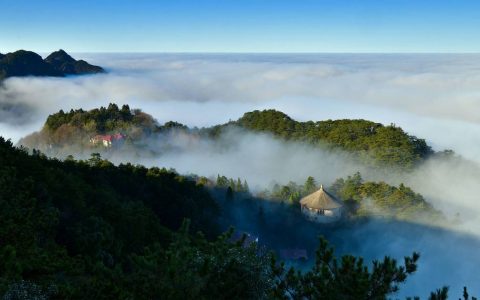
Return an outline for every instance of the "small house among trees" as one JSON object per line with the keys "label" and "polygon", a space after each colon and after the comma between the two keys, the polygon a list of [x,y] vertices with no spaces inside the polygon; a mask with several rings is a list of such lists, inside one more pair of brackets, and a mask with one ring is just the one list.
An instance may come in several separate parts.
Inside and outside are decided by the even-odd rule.
{"label": "small house among trees", "polygon": [[322,185],[321,185],[319,190],[308,195],[300,200],[301,210],[303,214],[307,216],[308,219],[321,223],[328,223],[336,221],[342,216],[343,207],[342,203],[324,189]]}
{"label": "small house among trees", "polygon": [[120,133],[115,133],[117,134],[109,135],[97,135],[93,137],[90,139],[90,143],[95,146],[101,145],[107,148],[114,146],[116,146],[123,142],[125,140],[126,136]]}

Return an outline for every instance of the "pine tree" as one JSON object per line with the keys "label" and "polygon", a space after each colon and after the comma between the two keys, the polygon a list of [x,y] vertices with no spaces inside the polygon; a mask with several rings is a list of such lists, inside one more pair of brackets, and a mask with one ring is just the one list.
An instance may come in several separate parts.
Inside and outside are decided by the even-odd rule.
{"label": "pine tree", "polygon": [[304,185],[304,194],[309,194],[313,192],[317,189],[316,183],[314,177],[310,176],[309,176],[306,181]]}
{"label": "pine tree", "polygon": [[237,180],[235,188],[237,192],[243,192],[243,188],[242,183],[240,178],[237,178]]}
{"label": "pine tree", "polygon": [[249,193],[250,192],[248,184],[246,180],[244,180],[243,186],[243,190],[245,193]]}
{"label": "pine tree", "polygon": [[231,186],[228,186],[226,193],[226,200],[230,201],[233,200],[234,196],[233,190]]}

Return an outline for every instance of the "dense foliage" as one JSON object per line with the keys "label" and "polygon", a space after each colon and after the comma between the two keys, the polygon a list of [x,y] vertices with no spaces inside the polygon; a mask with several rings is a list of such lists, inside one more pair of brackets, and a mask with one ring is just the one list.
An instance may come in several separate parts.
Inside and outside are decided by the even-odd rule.
{"label": "dense foliage", "polygon": [[120,108],[115,104],[110,103],[108,107],[102,107],[88,111],[81,109],[65,112],[61,110],[57,113],[48,116],[43,129],[39,132],[30,135],[21,140],[19,143],[30,148],[35,148],[47,151],[52,148],[57,148],[66,147],[72,152],[79,152],[80,148],[91,148],[90,139],[99,134],[112,134],[123,133],[128,141],[136,141],[144,139],[154,132],[162,130],[157,124],[153,117],[137,109],[130,109],[129,105],[124,105]]}
{"label": "dense foliage", "polygon": [[334,193],[347,204],[350,214],[365,216],[374,215],[388,217],[394,217],[400,219],[408,219],[413,220],[421,217],[427,220],[434,221],[444,220],[441,213],[433,208],[420,194],[416,193],[411,189],[401,184],[398,187],[390,185],[384,182],[365,182],[362,178],[360,173],[357,173],[352,176],[349,176],[345,179],[341,178],[336,180],[330,189]]}
{"label": "dense foliage", "polygon": [[62,49],[51,54],[44,60],[43,60],[41,56],[31,51],[19,50],[14,52],[5,54],[7,55],[0,54],[0,80],[10,77],[17,76],[63,76],[73,74],[83,74],[100,73],[105,71],[100,67],[91,65],[82,60],[75,60],[64,51]]}
{"label": "dense foliage", "polygon": [[134,125],[140,127],[145,130],[151,130],[154,128],[155,122],[152,117],[137,110],[131,110],[128,105],[123,105],[121,109],[115,104],[111,104],[107,107],[102,107],[88,111],[84,111],[83,109],[73,110],[66,113],[62,110],[49,116],[46,121],[45,126],[48,130],[57,130],[62,126],[69,125],[93,133],[104,133],[111,132],[115,130],[125,130],[129,127]]}
{"label": "dense foliage", "polygon": [[236,181],[232,178],[228,178],[224,176],[217,175],[216,183],[216,187],[221,188],[225,188],[229,189],[234,192],[240,192],[247,193],[249,192],[249,188],[248,184],[245,179],[243,181],[239,178],[238,177]]}
{"label": "dense foliage", "polygon": [[319,188],[313,176],[309,176],[303,185],[299,185],[291,180],[287,185],[274,184],[271,191],[267,190],[261,193],[262,197],[277,199],[294,205],[298,205],[299,200],[303,197],[315,191]]}
{"label": "dense foliage", "polygon": [[336,259],[332,248],[329,248],[327,242],[321,238],[319,249],[317,250],[315,263],[312,269],[306,273],[302,273],[293,269],[286,271],[282,265],[275,269],[274,274],[280,277],[277,289],[273,291],[276,298],[287,299],[379,299],[385,299],[386,295],[393,293],[399,290],[399,284],[405,281],[408,275],[416,271],[416,263],[419,257],[416,252],[410,257],[405,257],[404,266],[398,266],[396,261],[386,256],[383,261],[375,261],[370,271],[361,259],[351,256],[343,256],[340,261]]}
{"label": "dense foliage", "polygon": [[0,139],[0,291],[4,292],[9,284],[22,279],[36,282],[44,286],[54,282],[61,295],[91,299],[104,295],[121,295],[124,288],[115,280],[119,278],[128,281],[129,276],[135,276],[134,257],[146,255],[146,247],[154,248],[157,243],[165,245],[171,238],[170,229],[178,229],[184,218],[190,218],[193,231],[201,230],[211,236],[219,232],[215,220],[219,212],[218,207],[207,191],[186,178],[165,169],[148,168],[126,164],[117,167],[95,155],[88,161],[62,161],[46,159],[36,152],[31,156],[22,150],[13,148],[10,142]]}
{"label": "dense foliage", "polygon": [[141,142],[135,146],[140,149],[143,145],[141,141],[155,134],[176,133],[180,131],[185,134],[189,134],[197,138],[218,138],[231,126],[240,127],[253,132],[265,132],[285,140],[303,142],[326,149],[346,151],[361,162],[374,167],[391,167],[403,170],[410,170],[434,152],[423,139],[419,139],[406,133],[400,128],[394,125],[386,126],[366,120],[335,120],[299,122],[292,119],[284,113],[274,110],[255,111],[246,113],[239,120],[199,130],[195,128],[189,128],[181,123],[170,121],[160,125],[149,115],[138,110],[132,110],[125,104],[120,110],[116,104],[110,104],[107,108],[103,107],[87,111],[80,109],[67,112],[61,111],[49,116],[42,131],[31,135],[23,139],[20,143],[30,148],[38,148],[50,154],[50,149],[67,145],[76,145],[84,148],[89,146],[89,139],[96,134],[125,133],[129,139]]}
{"label": "dense foliage", "polygon": [[[127,165],[114,166],[96,154],[86,161],[49,159],[35,150],[32,155],[21,149],[14,148],[10,142],[0,138],[0,295],[7,299],[287,299],[383,299],[395,292],[408,276],[416,270],[418,255],[414,253],[401,264],[387,257],[369,267],[359,258],[347,255],[337,260],[332,249],[321,239],[314,267],[306,272],[290,269],[255,244],[245,247],[244,239],[234,242],[229,240],[231,232],[212,238],[219,232],[216,221],[219,215],[219,208],[203,185],[164,169]],[[432,293],[432,299],[445,299],[447,289]],[[219,176],[220,182],[228,183],[232,182]],[[190,234],[201,230],[206,234]]]}
{"label": "dense foliage", "polygon": [[[424,140],[407,134],[400,128],[392,124],[388,126],[364,120],[335,120],[299,122],[292,119],[284,113],[274,110],[257,111],[245,113],[243,117],[236,121],[228,124],[238,126],[252,131],[269,133],[287,140],[300,141],[355,153],[362,161],[375,165],[398,167],[404,169],[409,169],[433,153],[431,149]],[[222,126],[211,128],[213,136],[222,132]]]}
{"label": "dense foliage", "polygon": [[[334,184],[327,189],[339,198],[347,209],[347,216],[352,217],[372,216],[410,220],[417,220],[420,216],[425,221],[437,221],[444,220],[443,215],[424,199],[422,195],[415,193],[412,189],[401,184],[398,187],[390,185],[384,182],[365,182],[362,178],[358,172],[352,176],[337,179]],[[314,177],[309,176],[302,186],[294,182],[290,182],[286,185],[274,184],[271,190],[266,190],[258,194],[265,198],[276,199],[298,207],[301,198],[317,190],[319,186],[316,182]]]}

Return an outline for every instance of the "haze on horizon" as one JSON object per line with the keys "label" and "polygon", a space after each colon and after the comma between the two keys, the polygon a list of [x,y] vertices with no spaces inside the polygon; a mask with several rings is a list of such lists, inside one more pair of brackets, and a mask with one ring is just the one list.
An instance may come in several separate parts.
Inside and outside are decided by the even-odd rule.
{"label": "haze on horizon", "polygon": [[120,104],[126,103],[150,113],[162,123],[172,119],[190,126],[209,126],[240,118],[243,113],[256,109],[278,109],[301,121],[347,118],[362,118],[386,124],[395,123],[410,133],[425,139],[437,150],[451,149],[468,158],[478,161],[479,154],[480,120],[477,112],[480,81],[480,54],[439,54],[435,55],[401,54],[232,54],[83,54],[78,57],[107,68],[109,72],[102,75],[65,78],[9,78],[0,90],[0,112],[2,119],[0,126],[4,135],[16,141],[27,134],[40,129],[47,116],[61,109],[67,110],[80,108],[89,109],[113,102]]}

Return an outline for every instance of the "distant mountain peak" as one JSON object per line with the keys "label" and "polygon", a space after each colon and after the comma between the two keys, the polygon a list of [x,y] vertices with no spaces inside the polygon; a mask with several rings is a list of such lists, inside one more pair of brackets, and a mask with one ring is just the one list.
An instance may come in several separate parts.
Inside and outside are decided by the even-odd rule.
{"label": "distant mountain peak", "polygon": [[0,53],[0,80],[10,77],[17,76],[53,76],[60,77],[68,75],[76,75],[102,73],[105,72],[104,69],[98,66],[92,65],[85,61],[81,60],[76,60],[61,48],[59,50],[52,53],[44,60],[40,55],[32,51],[20,50],[10,53],[4,55]]}
{"label": "distant mountain peak", "polygon": [[49,55],[45,60],[48,63],[54,64],[63,63],[75,63],[73,62],[77,61],[63,50],[61,49],[59,50],[54,52]]}
{"label": "distant mountain peak", "polygon": [[8,77],[19,76],[63,76],[63,74],[57,70],[51,65],[47,63],[43,60],[41,56],[34,52],[30,51],[23,50],[19,50],[14,52],[5,54],[0,60],[0,80]]}

